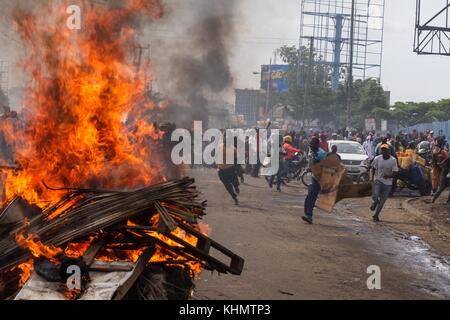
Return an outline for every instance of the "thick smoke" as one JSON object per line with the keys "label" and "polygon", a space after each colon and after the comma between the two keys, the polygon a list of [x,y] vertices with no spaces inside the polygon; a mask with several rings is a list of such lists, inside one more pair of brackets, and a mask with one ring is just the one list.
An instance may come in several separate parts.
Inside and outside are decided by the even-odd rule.
{"label": "thick smoke", "polygon": [[191,120],[201,120],[207,123],[208,115],[208,103],[212,98],[216,99],[230,87],[233,82],[229,61],[234,36],[235,14],[237,4],[235,0],[220,1],[202,0],[189,0],[175,1],[166,1],[167,17],[162,26],[158,23],[157,29],[149,29],[150,37],[157,40],[152,42],[152,55],[158,88],[164,96],[175,100],[177,104],[189,108],[175,107],[168,109],[173,121],[173,115],[183,119],[185,124],[192,123]]}
{"label": "thick smoke", "polygon": [[[208,104],[213,100],[220,100],[222,95],[229,93],[233,80],[229,63],[235,35],[236,16],[238,4],[237,0],[162,0],[164,8],[164,18],[146,25],[139,39],[140,44],[145,47],[149,43],[152,63],[152,69],[155,88],[164,97],[171,101],[167,110],[166,119],[188,126],[195,120],[208,121]],[[39,2],[40,10],[45,5],[50,6],[57,3],[83,3],[83,0],[66,1],[62,0],[19,0],[15,1],[5,0],[0,0],[0,5],[8,17],[12,8],[20,6],[29,10],[33,10],[35,2]],[[99,6],[107,6],[111,9],[116,9],[122,6],[122,0],[99,0],[94,3]],[[138,31],[141,19],[129,19],[124,22]],[[22,49],[17,47],[17,54],[9,54],[13,57],[21,55]],[[5,19],[9,26],[12,19]],[[112,26],[119,30],[124,26]],[[12,46],[18,44],[11,41]]]}

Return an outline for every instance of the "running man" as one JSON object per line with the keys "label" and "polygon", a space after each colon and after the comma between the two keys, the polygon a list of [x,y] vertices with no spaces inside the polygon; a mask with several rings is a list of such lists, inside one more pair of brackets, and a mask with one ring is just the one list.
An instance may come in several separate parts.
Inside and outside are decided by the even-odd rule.
{"label": "running man", "polygon": [[383,144],[380,146],[381,154],[382,155],[376,156],[372,164],[375,174],[372,176],[375,180],[375,185],[373,197],[373,203],[369,210],[374,211],[373,218],[373,222],[380,222],[379,216],[392,190],[393,182],[397,175],[399,170],[397,163],[397,159],[391,156],[391,147],[387,144]]}
{"label": "running man", "polygon": [[[240,192],[239,188],[239,184],[237,168],[237,152],[236,148],[232,145],[220,144],[218,150],[219,148],[219,154],[223,154],[223,163],[218,165],[218,175],[220,180],[223,184],[226,190],[235,202],[235,205],[239,205],[238,196]],[[227,154],[234,154],[234,163],[227,163]]]}
{"label": "running man", "polygon": [[[306,223],[311,224],[313,223],[313,212],[319,193],[321,189],[320,184],[318,178],[313,175],[311,181],[312,181],[308,188],[308,194],[305,200],[304,209],[304,215],[302,218]],[[310,170],[317,164],[321,161],[326,159],[328,153],[319,147],[320,143],[319,138],[313,137],[310,142],[309,165]]]}

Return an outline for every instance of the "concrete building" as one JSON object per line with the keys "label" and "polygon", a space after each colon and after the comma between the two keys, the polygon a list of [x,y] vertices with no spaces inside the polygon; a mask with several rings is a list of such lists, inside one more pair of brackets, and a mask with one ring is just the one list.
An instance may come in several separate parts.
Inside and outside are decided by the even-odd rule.
{"label": "concrete building", "polygon": [[246,122],[250,124],[251,123],[255,123],[259,118],[260,110],[262,99],[260,90],[248,89],[241,90],[240,88],[235,91],[236,98],[235,107],[235,115],[243,115]]}

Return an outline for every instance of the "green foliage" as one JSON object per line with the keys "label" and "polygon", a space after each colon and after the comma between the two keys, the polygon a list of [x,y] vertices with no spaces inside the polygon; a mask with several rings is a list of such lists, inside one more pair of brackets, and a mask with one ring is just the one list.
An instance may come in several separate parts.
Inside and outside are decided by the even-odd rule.
{"label": "green foliage", "polygon": [[[337,127],[345,125],[347,92],[345,83],[341,83],[337,91],[333,92],[330,86],[331,68],[320,62],[320,58],[314,52],[314,67],[309,71],[309,49],[304,47],[299,50],[294,46],[279,48],[279,53],[283,61],[290,65],[288,79],[290,88],[289,93],[273,95],[273,99],[280,103],[287,104],[296,107],[293,115],[295,119],[310,121],[317,119],[323,124],[333,123]],[[352,127],[364,126],[364,119],[371,117],[382,119],[396,120],[400,126],[407,126],[436,121],[446,121],[450,119],[450,99],[444,99],[437,102],[398,102],[391,107],[389,105],[382,87],[375,79],[355,80],[351,116]],[[307,97],[305,101],[305,82],[309,84]]]}
{"label": "green foliage", "polygon": [[391,112],[389,109],[381,108],[374,108],[371,113],[373,117],[374,117],[378,119],[391,119],[392,115],[391,116]]}
{"label": "green foliage", "polygon": [[[414,102],[398,102],[390,109],[388,114],[385,115],[385,119],[390,119],[397,120],[401,126],[411,126],[422,123],[427,123],[437,121],[448,121],[450,118],[450,99],[444,99],[437,102],[422,102],[418,103]],[[372,111],[372,115],[377,116],[377,110]]]}
{"label": "green foliage", "polygon": [[[347,92],[345,83],[341,83],[337,91],[331,90],[331,77],[332,69],[329,65],[321,63],[321,59],[314,51],[314,64],[310,68],[310,52],[309,48],[303,47],[299,50],[294,46],[284,46],[278,50],[281,59],[290,66],[288,73],[289,91],[284,94],[273,95],[271,103],[281,103],[293,106],[295,110],[293,117],[298,120],[302,120],[308,122],[317,119],[323,125],[331,123],[336,127],[345,126],[346,120],[346,112]],[[356,80],[354,83],[354,96],[351,120],[354,127],[364,126],[364,119],[377,110],[376,115],[387,115],[389,112],[389,106],[383,89],[377,81],[372,79],[365,80]]]}

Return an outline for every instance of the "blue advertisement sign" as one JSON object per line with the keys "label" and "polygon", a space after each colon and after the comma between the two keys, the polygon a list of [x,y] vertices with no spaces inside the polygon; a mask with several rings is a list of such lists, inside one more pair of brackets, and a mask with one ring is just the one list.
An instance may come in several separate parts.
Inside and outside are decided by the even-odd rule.
{"label": "blue advertisement sign", "polygon": [[[265,92],[268,89],[269,81],[271,82],[271,91],[274,92],[288,92],[289,88],[287,77],[287,73],[290,65],[263,65],[261,70],[261,90]],[[271,77],[271,81],[270,80]]]}

